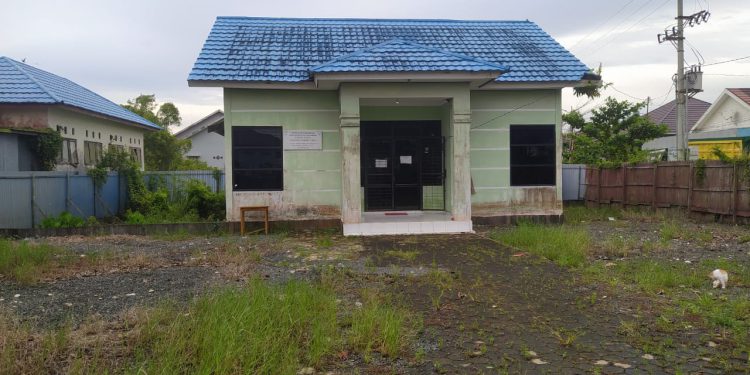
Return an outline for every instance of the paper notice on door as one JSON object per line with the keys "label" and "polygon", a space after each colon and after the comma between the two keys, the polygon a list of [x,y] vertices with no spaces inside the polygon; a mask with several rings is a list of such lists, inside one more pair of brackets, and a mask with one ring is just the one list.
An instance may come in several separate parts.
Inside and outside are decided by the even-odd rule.
{"label": "paper notice on door", "polygon": [[403,155],[401,156],[400,157],[400,163],[403,164],[412,164],[412,156],[410,155]]}
{"label": "paper notice on door", "polygon": [[387,159],[375,159],[375,168],[387,168]]}

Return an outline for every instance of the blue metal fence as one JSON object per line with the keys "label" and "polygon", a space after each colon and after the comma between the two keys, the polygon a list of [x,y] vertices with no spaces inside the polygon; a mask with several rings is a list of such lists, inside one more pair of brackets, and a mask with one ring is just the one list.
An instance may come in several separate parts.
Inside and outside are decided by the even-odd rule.
{"label": "blue metal fence", "polygon": [[563,201],[575,201],[584,200],[585,196],[586,188],[585,174],[586,174],[586,164],[563,164],[562,179]]}
{"label": "blue metal fence", "polygon": [[[38,227],[46,217],[56,216],[65,211],[82,218],[93,216],[98,218],[109,217],[122,212],[125,208],[127,201],[127,191],[124,179],[116,173],[110,173],[105,183],[100,190],[95,189],[91,179],[86,173],[70,172],[0,172],[0,228],[19,229]],[[166,188],[172,198],[179,193],[179,186],[190,180],[198,180],[203,182],[215,191],[224,189],[223,173],[216,177],[212,171],[176,171],[174,172],[144,172],[145,183]]]}

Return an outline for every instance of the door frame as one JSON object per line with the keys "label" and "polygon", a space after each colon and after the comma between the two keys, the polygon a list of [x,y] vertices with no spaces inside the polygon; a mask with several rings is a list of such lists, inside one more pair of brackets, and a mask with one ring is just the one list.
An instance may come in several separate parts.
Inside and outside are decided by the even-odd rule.
{"label": "door frame", "polygon": [[[434,140],[439,139],[441,159],[440,164],[441,181],[443,194],[443,209],[430,209],[434,211],[445,211],[445,187],[447,174],[445,168],[445,139],[442,133],[441,120],[394,120],[392,121],[361,121],[360,148],[361,152],[360,159],[360,185],[363,190],[363,212],[404,211],[413,210],[424,211],[424,174],[422,154],[420,150],[424,148],[424,141],[428,139]],[[391,165],[390,172],[391,180],[390,184],[391,196],[391,204],[389,208],[382,208],[372,209],[368,197],[367,191],[369,187],[366,162],[368,153],[367,141],[375,139],[389,140]],[[418,182],[414,185],[419,189],[418,200],[416,208],[396,207],[396,169],[401,164],[397,162],[399,157],[396,153],[396,143],[401,140],[416,141],[413,163],[417,165]],[[435,136],[423,135],[397,135],[395,130],[400,124],[419,124],[425,127],[432,125],[438,125],[439,135]],[[375,126],[379,124],[387,124],[391,129],[388,135],[364,136],[364,127]]]}

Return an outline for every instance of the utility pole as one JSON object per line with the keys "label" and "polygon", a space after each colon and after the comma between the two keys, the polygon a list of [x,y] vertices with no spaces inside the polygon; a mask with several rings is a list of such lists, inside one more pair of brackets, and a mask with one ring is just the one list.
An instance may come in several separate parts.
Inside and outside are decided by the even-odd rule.
{"label": "utility pole", "polygon": [[676,98],[677,114],[677,127],[676,138],[677,156],[678,160],[689,160],[689,152],[686,152],[688,145],[687,138],[685,132],[685,125],[687,120],[685,111],[686,103],[685,87],[684,68],[684,35],[683,12],[683,0],[677,0],[677,66]]}
{"label": "utility pole", "polygon": [[694,95],[702,90],[701,84],[702,80],[702,76],[700,70],[700,66],[691,68],[689,87],[686,86],[686,80],[684,56],[684,29],[685,25],[693,26],[707,21],[710,15],[708,11],[703,11],[687,16],[683,16],[683,0],[677,0],[677,22],[676,26],[665,30],[664,34],[658,34],[657,39],[660,44],[666,41],[670,41],[677,48],[677,74],[675,75],[677,120],[676,129],[676,148],[678,160],[689,160],[688,138],[686,133],[687,115],[687,107],[688,93]]}

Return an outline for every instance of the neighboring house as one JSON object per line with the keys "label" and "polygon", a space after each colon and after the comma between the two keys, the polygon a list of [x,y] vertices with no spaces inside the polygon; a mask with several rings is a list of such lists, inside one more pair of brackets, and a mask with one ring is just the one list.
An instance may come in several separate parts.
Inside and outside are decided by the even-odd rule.
{"label": "neighboring house", "polygon": [[[665,136],[644,143],[641,149],[661,153],[663,160],[671,161],[678,160],[676,140],[677,126],[677,111],[676,100],[672,101],[649,112],[647,116],[653,123],[666,125],[668,129]],[[687,135],[699,119],[711,105],[711,103],[695,98],[689,98],[687,105],[688,118],[683,132]]]}
{"label": "neighboring house", "polygon": [[750,151],[750,88],[728,88],[723,91],[718,98],[696,123],[689,136],[689,146],[693,149],[697,149],[698,157],[704,159],[719,159],[714,153],[714,148],[719,148],[729,156],[737,156]]}
{"label": "neighboring house", "polygon": [[241,206],[269,206],[272,220],[341,219],[345,235],[456,232],[471,232],[473,222],[505,221],[518,216],[560,217],[562,213],[561,160],[561,89],[601,79],[534,23],[527,21],[377,20],[361,19],[297,19],[218,17],[188,78],[190,87],[224,87],[227,220],[238,220]]}
{"label": "neighboring house", "polygon": [[12,59],[0,56],[0,171],[26,171],[40,169],[33,150],[38,134],[48,128],[59,132],[63,139],[62,150],[57,162],[57,170],[83,170],[94,165],[108,148],[117,148],[128,152],[143,166],[143,136],[144,132],[160,129],[156,125],[72,81]]}
{"label": "neighboring house", "polygon": [[198,121],[175,133],[175,137],[179,139],[191,139],[191,149],[186,154],[186,158],[200,160],[206,162],[209,166],[217,168],[224,169],[224,114],[220,109]]}

